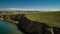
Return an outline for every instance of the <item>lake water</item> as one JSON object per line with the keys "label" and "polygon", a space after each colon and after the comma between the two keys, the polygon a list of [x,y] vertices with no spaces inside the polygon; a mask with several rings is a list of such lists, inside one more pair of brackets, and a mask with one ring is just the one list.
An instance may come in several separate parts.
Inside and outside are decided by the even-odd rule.
{"label": "lake water", "polygon": [[22,32],[17,29],[16,25],[15,25],[11,23],[5,22],[7,21],[1,21],[0,19],[0,34],[22,34]]}

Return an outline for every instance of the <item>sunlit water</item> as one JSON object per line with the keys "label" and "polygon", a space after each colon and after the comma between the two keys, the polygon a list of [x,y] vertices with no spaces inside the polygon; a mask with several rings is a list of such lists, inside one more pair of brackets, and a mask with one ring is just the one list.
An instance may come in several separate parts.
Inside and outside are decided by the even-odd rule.
{"label": "sunlit water", "polygon": [[21,32],[17,29],[16,25],[9,23],[5,21],[1,21],[0,19],[0,34],[22,34],[22,32]]}

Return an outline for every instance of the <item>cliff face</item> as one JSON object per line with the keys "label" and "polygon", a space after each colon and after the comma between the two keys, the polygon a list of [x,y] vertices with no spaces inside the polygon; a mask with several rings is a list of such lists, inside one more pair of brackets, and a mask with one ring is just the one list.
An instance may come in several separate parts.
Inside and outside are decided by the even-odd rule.
{"label": "cliff face", "polygon": [[18,25],[19,30],[20,30],[25,33],[30,34],[41,34],[46,33],[44,32],[46,27],[49,27],[45,24],[39,23],[40,22],[32,21],[30,20],[25,17],[21,17],[18,22],[19,22]]}
{"label": "cliff face", "polygon": [[30,20],[23,15],[18,19],[19,18],[15,18],[12,20],[16,19],[19,23],[17,25],[18,29],[22,32],[28,34],[59,34],[60,32],[60,28],[52,27],[51,27],[44,23],[34,21]]}

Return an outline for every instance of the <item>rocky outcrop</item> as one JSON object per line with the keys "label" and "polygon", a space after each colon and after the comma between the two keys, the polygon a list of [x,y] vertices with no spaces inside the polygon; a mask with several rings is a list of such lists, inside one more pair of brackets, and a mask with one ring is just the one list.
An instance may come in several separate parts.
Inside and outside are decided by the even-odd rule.
{"label": "rocky outcrop", "polygon": [[60,34],[60,28],[54,27],[53,28],[54,34]]}
{"label": "rocky outcrop", "polygon": [[48,26],[47,24],[35,21],[30,20],[23,15],[19,18],[16,17],[11,20],[13,20],[17,21],[16,20],[20,23],[16,24],[18,28],[18,30],[19,30],[24,33],[27,34],[59,34],[60,32],[60,28],[52,27]]}

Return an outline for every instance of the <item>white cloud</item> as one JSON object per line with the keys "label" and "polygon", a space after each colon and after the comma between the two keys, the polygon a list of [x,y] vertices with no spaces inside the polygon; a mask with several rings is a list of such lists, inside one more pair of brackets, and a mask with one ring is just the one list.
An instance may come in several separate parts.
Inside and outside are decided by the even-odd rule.
{"label": "white cloud", "polygon": [[0,10],[11,11],[31,11],[33,9],[28,9],[16,8],[0,8]]}
{"label": "white cloud", "polygon": [[1,11],[4,11],[2,10],[7,11],[59,11],[60,9],[52,8],[46,8],[34,9],[27,9],[23,8],[25,9],[21,8],[0,8]]}

